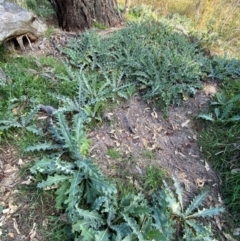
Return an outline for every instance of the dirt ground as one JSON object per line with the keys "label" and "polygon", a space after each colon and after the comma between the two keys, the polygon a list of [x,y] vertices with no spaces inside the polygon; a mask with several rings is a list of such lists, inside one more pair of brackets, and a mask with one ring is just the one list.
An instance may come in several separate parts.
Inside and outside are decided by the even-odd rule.
{"label": "dirt ground", "polygon": [[[88,137],[92,140],[92,144],[90,153],[92,157],[98,164],[103,173],[110,177],[114,177],[118,171],[119,168],[128,169],[128,173],[134,175],[144,175],[146,169],[149,165],[161,167],[166,170],[169,176],[174,175],[180,183],[181,186],[184,191],[184,201],[187,205],[202,188],[209,188],[209,195],[205,203],[206,207],[222,205],[220,196],[221,184],[220,179],[205,160],[201,159],[201,148],[197,143],[198,135],[201,131],[196,125],[196,118],[199,113],[207,108],[210,98],[216,93],[216,85],[213,83],[205,83],[203,89],[198,91],[196,96],[185,101],[182,106],[169,107],[167,118],[164,118],[163,112],[154,108],[151,103],[145,102],[139,95],[135,95],[125,103],[121,103],[104,114],[103,123],[88,133]],[[18,156],[17,150],[13,147],[5,145],[0,148],[0,208],[4,209],[0,213],[0,240],[5,241],[9,241],[14,240],[18,241],[23,240],[38,241],[43,240],[41,234],[38,233],[36,225],[42,226],[46,225],[46,220],[42,217],[35,219],[27,226],[23,218],[27,218],[30,211],[31,204],[28,197],[23,198],[19,198],[18,184],[29,185],[31,182],[31,177],[18,175],[20,169],[30,161],[25,160]],[[56,46],[64,46],[69,39],[76,36],[76,34],[57,32],[51,40],[42,39],[32,45],[33,51],[30,47],[21,54],[32,54],[37,57],[44,55],[50,55],[57,56],[60,54]],[[108,149],[113,149],[122,153],[127,162],[123,162],[111,158],[108,154]],[[219,218],[215,218],[216,228],[221,229],[223,224]],[[154,153],[153,157],[147,159],[146,152]]]}
{"label": "dirt ground", "polygon": [[[135,161],[136,165],[135,172],[143,173],[148,165],[156,165],[166,169],[169,174],[173,175],[177,178],[184,190],[186,201],[190,201],[199,191],[202,187],[208,187],[211,191],[211,202],[216,205],[220,188],[220,180],[205,160],[200,159],[200,148],[197,144],[197,133],[195,129],[195,119],[201,110],[206,108],[209,98],[205,91],[209,91],[210,88],[215,89],[213,85],[207,84],[201,92],[194,98],[188,100],[181,106],[169,108],[167,118],[164,117],[162,112],[153,108],[138,95],[134,96],[128,101],[115,108],[110,112],[105,113],[107,121],[102,125],[93,130],[89,135],[92,142],[91,154],[96,160],[105,174],[109,176],[114,175],[114,169],[118,160],[114,161],[107,155],[109,149],[114,149],[125,154],[128,157]],[[147,150],[154,153],[154,158],[147,159],[144,154]]]}

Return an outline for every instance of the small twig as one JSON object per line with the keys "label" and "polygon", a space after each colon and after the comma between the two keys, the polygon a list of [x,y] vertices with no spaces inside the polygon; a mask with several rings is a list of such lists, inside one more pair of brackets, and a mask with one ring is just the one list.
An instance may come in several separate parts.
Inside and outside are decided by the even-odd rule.
{"label": "small twig", "polygon": [[58,46],[53,36],[51,39],[51,41],[55,49],[62,55],[68,56],[67,55],[67,53],[61,50],[59,46],[58,48]]}
{"label": "small twig", "polygon": [[27,39],[30,47],[32,51],[34,51],[33,46],[32,48],[31,42],[27,35],[24,36],[27,38]]}
{"label": "small twig", "polygon": [[124,120],[127,126],[127,130],[128,129],[130,133],[135,134],[136,133],[134,129],[131,125],[127,116],[126,114],[124,117]]}

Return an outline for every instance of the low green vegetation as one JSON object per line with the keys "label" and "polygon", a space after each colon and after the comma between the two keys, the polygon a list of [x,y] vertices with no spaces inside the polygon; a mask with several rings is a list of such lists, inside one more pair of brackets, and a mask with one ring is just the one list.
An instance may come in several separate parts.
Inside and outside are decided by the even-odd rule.
{"label": "low green vegetation", "polygon": [[163,184],[163,180],[167,178],[167,174],[165,170],[161,168],[155,166],[151,166],[151,165],[146,168],[146,176],[144,182],[144,183],[146,190],[151,190],[154,192],[158,191],[161,187]]}
{"label": "low green vegetation", "polygon": [[[202,85],[202,81],[209,79],[216,80],[221,84],[221,90],[212,101],[209,112],[199,114],[199,126],[204,125],[199,137],[204,156],[219,172],[223,181],[223,189],[224,201],[228,210],[236,213],[240,213],[239,172],[239,141],[240,63],[239,59],[226,56],[207,56],[202,46],[204,33],[189,32],[187,35],[183,29],[188,29],[190,21],[178,16],[163,19],[152,13],[151,9],[144,13],[142,9],[134,9],[131,14],[141,20],[128,23],[127,27],[107,37],[102,37],[93,31],[83,33],[80,38],[70,42],[63,51],[69,62],[63,63],[53,58],[35,58],[11,56],[1,47],[0,65],[7,76],[6,80],[0,80],[0,144],[12,143],[20,147],[21,153],[35,161],[27,171],[34,177],[43,198],[49,188],[54,188],[50,193],[55,206],[54,213],[49,219],[49,228],[56,228],[54,235],[47,229],[42,232],[48,240],[112,240],[116,241],[153,240],[195,240],[214,240],[214,235],[209,225],[201,222],[203,218],[220,214],[224,209],[220,207],[205,209],[200,208],[207,195],[207,190],[194,197],[186,208],[183,204],[183,192],[173,176],[173,189],[163,180],[170,179],[166,172],[160,168],[149,166],[144,176],[134,178],[127,176],[123,173],[115,180],[105,177],[89,154],[91,142],[87,137],[87,129],[103,121],[102,111],[111,104],[128,98],[137,92],[146,100],[151,100],[155,107],[162,108],[166,116],[169,105],[181,105],[184,100],[195,95]],[[54,112],[43,121],[37,118],[43,104],[54,107]],[[124,163],[122,152],[113,149],[109,149],[107,154],[110,158]],[[144,155],[146,159],[154,159],[154,152],[146,151]],[[67,222],[57,220],[57,215],[66,214]],[[183,30],[176,28],[180,23]],[[140,192],[139,183],[143,188]],[[234,218],[239,222],[239,216]]]}
{"label": "low green vegetation", "polygon": [[[214,208],[198,210],[196,213],[191,213],[200,206],[208,193],[205,192],[195,198],[187,209],[183,213],[183,203],[182,192],[179,185],[175,179],[173,179],[177,197],[175,197],[175,193],[165,184],[165,189],[158,191],[149,202],[142,193],[138,194],[129,193],[125,195],[118,195],[118,191],[115,186],[106,180],[92,160],[82,155],[81,150],[81,140],[84,134],[81,116],[75,117],[70,129],[62,112],[60,112],[56,115],[57,121],[57,125],[51,123],[48,129],[54,141],[50,143],[48,142],[28,147],[26,151],[47,151],[51,150],[50,154],[45,154],[41,159],[37,160],[31,169],[31,173],[35,175],[39,173],[46,176],[38,185],[38,188],[45,188],[57,185],[55,206],[57,210],[64,210],[67,214],[75,240],[139,240],[172,240],[174,235],[178,235],[174,230],[176,216],[177,214],[177,225],[184,230],[184,234],[185,240],[198,240],[200,237],[205,239],[214,238],[210,228],[200,224],[200,222],[192,220],[198,217],[212,216],[218,214],[224,210],[223,208]],[[146,174],[150,179],[153,172],[151,168]],[[151,180],[147,184],[152,185]],[[157,174],[153,174],[158,178]]]}
{"label": "low green vegetation", "polygon": [[[88,69],[103,73],[104,77],[112,81],[113,93],[116,93],[122,97],[127,97],[123,87],[134,84],[143,94],[144,98],[157,99],[158,106],[166,108],[171,104],[181,104],[184,95],[195,95],[196,89],[201,87],[200,78],[207,74],[203,68],[204,64],[208,61],[199,48],[182,34],[175,31],[173,27],[165,23],[154,21],[131,22],[128,27],[112,35],[105,39],[101,39],[97,34],[93,32],[85,33],[82,38],[69,44],[67,50],[71,65],[75,67]],[[120,83],[124,84],[122,87]]]}
{"label": "low green vegetation", "polygon": [[239,147],[240,143],[239,137],[240,133],[240,95],[239,97],[240,89],[240,79],[232,80],[224,81],[221,86],[221,89],[212,102],[210,108],[209,113],[204,113],[199,115],[200,118],[205,120],[207,125],[200,134],[200,144],[203,150],[203,155],[220,174],[223,184],[223,197],[226,204],[233,216],[236,223],[240,222],[239,215],[234,215],[240,211],[240,191],[239,187],[240,179],[240,165],[239,161],[240,151]]}
{"label": "low green vegetation", "polygon": [[112,159],[119,159],[122,155],[120,151],[118,150],[116,150],[112,148],[107,151],[107,155]]}
{"label": "low green vegetation", "polygon": [[23,7],[28,9],[28,10],[32,11],[38,16],[43,19],[51,17],[56,14],[51,6],[51,5],[50,1],[44,0],[12,0],[9,2],[13,2]]}

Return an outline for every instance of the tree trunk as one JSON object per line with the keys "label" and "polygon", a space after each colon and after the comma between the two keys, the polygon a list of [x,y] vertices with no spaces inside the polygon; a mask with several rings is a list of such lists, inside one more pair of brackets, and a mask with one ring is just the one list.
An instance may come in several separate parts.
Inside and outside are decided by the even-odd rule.
{"label": "tree trunk", "polygon": [[121,16],[118,14],[116,9],[117,5],[116,0],[49,0],[51,3],[57,15],[59,26],[63,29],[67,31],[72,31],[81,30],[89,28],[93,25],[94,21],[101,23],[107,26],[115,26],[121,23]]}

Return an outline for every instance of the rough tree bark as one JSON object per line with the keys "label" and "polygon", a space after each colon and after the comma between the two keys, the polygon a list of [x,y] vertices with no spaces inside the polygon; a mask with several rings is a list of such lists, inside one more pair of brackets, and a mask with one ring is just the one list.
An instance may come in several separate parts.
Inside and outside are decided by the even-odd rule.
{"label": "rough tree bark", "polygon": [[115,0],[49,0],[53,7],[57,15],[59,26],[63,29],[67,31],[73,31],[86,29],[91,27],[94,21],[101,23],[108,26],[115,26],[121,23],[121,17],[116,10],[117,5]]}

